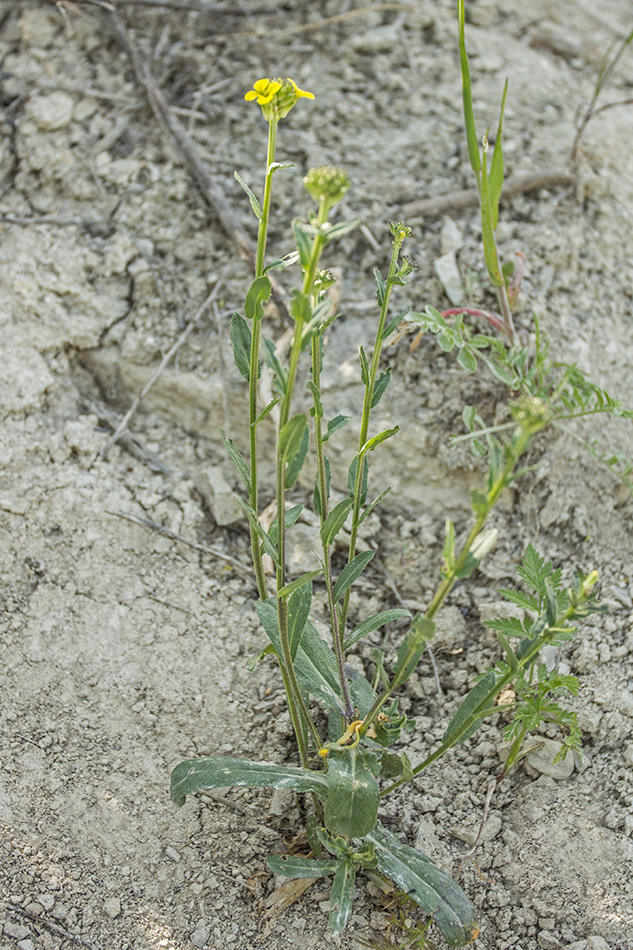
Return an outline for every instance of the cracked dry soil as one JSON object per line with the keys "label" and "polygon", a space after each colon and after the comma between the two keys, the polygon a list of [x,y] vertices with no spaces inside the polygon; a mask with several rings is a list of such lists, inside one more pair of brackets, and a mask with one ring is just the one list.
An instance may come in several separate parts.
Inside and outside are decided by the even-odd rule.
{"label": "cracked dry soil", "polygon": [[[182,757],[213,752],[295,761],[290,728],[273,668],[262,662],[251,675],[244,664],[262,646],[250,574],[204,548],[248,564],[248,539],[225,487],[238,488],[217,438],[221,424],[244,443],[245,392],[227,344],[227,315],[240,304],[249,272],[165,141],[98,4],[7,1],[0,3],[0,515],[2,654],[0,669],[1,950],[55,950],[80,945],[103,950],[356,947],[388,938],[389,911],[372,888],[359,881],[353,921],[340,940],[327,933],[327,888],[318,882],[281,915],[265,855],[286,848],[301,824],[293,798],[245,790],[201,796],[177,811],[168,800],[169,771]],[[278,177],[269,251],[289,251],[287,222],[307,209],[300,178],[313,164],[341,162],[354,178],[344,214],[361,216],[364,226],[331,251],[329,263],[342,266],[342,316],[331,334],[325,396],[329,411],[343,412],[358,405],[357,348],[375,314],[371,269],[388,255],[387,223],[409,202],[471,185],[461,125],[454,3],[413,0],[398,10],[352,2],[244,2],[231,14],[120,6],[135,41],[207,165],[252,237],[250,210],[232,175],[235,168],[255,187],[262,176],[265,132],[258,111],[241,100],[258,75],[290,75],[318,97],[294,111],[279,132],[279,158],[296,166]],[[599,569],[610,613],[587,625],[557,659],[582,680],[576,701],[586,753],[562,774],[525,763],[495,796],[483,843],[458,878],[480,911],[479,946],[498,950],[631,950],[633,826],[633,544],[630,495],[568,435],[539,441],[531,459],[538,467],[510,493],[495,518],[501,541],[475,577],[455,590],[441,622],[435,649],[442,695],[426,657],[402,701],[418,722],[406,749],[415,763],[440,735],[468,685],[497,655],[485,621],[499,609],[497,587],[511,582],[517,560],[530,540],[569,575],[574,566]],[[529,331],[535,310],[558,353],[630,405],[633,344],[633,108],[605,111],[586,130],[576,186],[518,196],[503,204],[500,241],[506,257],[522,249],[530,261],[517,320]],[[464,374],[427,340],[411,355],[406,338],[386,353],[395,373],[378,420],[403,430],[374,463],[375,485],[395,485],[362,539],[379,552],[353,603],[355,618],[394,604],[393,584],[411,608],[423,606],[433,588],[447,512],[462,532],[468,521],[468,487],[483,476],[466,448],[449,446],[466,402],[476,404],[490,421],[508,396],[497,382]],[[564,167],[574,135],[574,111],[589,96],[604,50],[631,27],[628,0],[590,2],[472,0],[468,35],[479,126],[493,125],[504,77],[509,76],[505,158],[510,174]],[[499,767],[502,722],[496,719],[388,804],[389,824],[455,874],[479,824],[488,779]],[[406,295],[415,308],[448,305],[434,269],[442,236],[451,235],[462,279],[475,301],[487,302],[476,211],[467,210],[446,219],[413,217],[410,251],[420,268]],[[234,263],[216,302],[131,421],[133,437],[95,462],[110,433],[229,261]],[[632,458],[631,424],[610,422],[583,431]],[[631,98],[633,58],[629,53],[617,69],[609,97]],[[309,554],[311,525],[296,535],[297,570]],[[345,440],[333,447],[333,468],[341,486]],[[287,329],[282,317],[271,312],[269,333],[277,339]],[[145,519],[196,544],[197,548],[138,523]],[[311,494],[307,475],[296,493],[304,501]],[[349,14],[312,30],[317,20]],[[353,662],[367,663],[369,644]]]}

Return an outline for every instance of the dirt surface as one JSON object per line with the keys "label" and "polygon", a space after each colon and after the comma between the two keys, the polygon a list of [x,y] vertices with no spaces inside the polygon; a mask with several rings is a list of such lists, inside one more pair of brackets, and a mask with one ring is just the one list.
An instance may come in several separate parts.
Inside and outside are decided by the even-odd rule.
{"label": "dirt surface", "polygon": [[[250,272],[214,216],[209,214],[152,115],[99,5],[0,2],[0,406],[1,687],[0,856],[2,950],[87,946],[98,950],[355,947],[388,938],[389,912],[374,889],[359,881],[353,922],[340,940],[327,932],[327,886],[317,883],[280,916],[276,883],[263,864],[267,853],[284,850],[301,825],[293,798],[244,790],[200,797],[178,811],[168,799],[169,772],[179,760],[196,754],[229,753],[295,762],[290,725],[273,667],[264,662],[250,675],[245,660],[263,646],[249,571],[122,516],[145,519],[248,566],[248,538],[229,491],[238,487],[217,437],[218,424],[244,443],[246,396],[227,344],[228,314],[240,305]],[[584,758],[554,776],[540,763],[518,767],[493,800],[483,845],[459,871],[481,817],[488,779],[499,771],[502,722],[495,721],[388,803],[388,824],[456,874],[482,915],[478,946],[500,950],[630,950],[633,946],[633,541],[629,492],[567,435],[539,441],[530,460],[540,466],[516,488],[494,518],[501,540],[476,577],[456,590],[443,616],[435,650],[442,695],[426,656],[402,704],[418,721],[406,749],[415,764],[438,738],[468,685],[496,656],[494,638],[481,623],[498,609],[497,585],[507,584],[528,541],[570,574],[574,566],[599,569],[610,614],[589,624],[558,660],[582,680],[576,707],[584,733]],[[409,202],[471,185],[461,126],[454,3],[415,0],[404,10],[370,9],[311,30],[317,20],[362,8],[360,2],[247,2],[238,16],[121,6],[132,37],[249,235],[254,222],[233,170],[259,188],[265,154],[265,126],[243,92],[261,75],[290,75],[317,100],[299,104],[280,130],[278,158],[297,167],[278,174],[269,253],[289,252],[288,221],[308,208],[300,178],[315,163],[342,162],[354,178],[345,213],[364,222],[327,261],[342,268],[342,317],[331,333],[325,399],[330,412],[358,406],[357,344],[369,341],[376,312],[371,269],[389,257],[387,223]],[[518,320],[529,331],[536,311],[560,358],[575,362],[630,405],[633,344],[633,108],[608,110],[586,130],[576,187],[520,196],[505,204],[499,234],[504,255],[523,249],[530,260]],[[462,532],[468,523],[468,487],[482,477],[465,446],[449,447],[465,402],[476,404],[491,423],[508,393],[485,377],[469,378],[429,339],[410,355],[406,338],[387,353],[395,376],[379,416],[404,431],[374,462],[375,487],[395,486],[369,525],[363,542],[377,548],[376,567],[351,601],[355,618],[396,603],[392,585],[411,608],[424,606],[434,585],[447,512]],[[604,50],[631,27],[629,0],[582,2],[479,0],[466,4],[479,127],[493,126],[504,77],[509,74],[505,159],[510,174],[564,167],[573,139],[575,109],[590,93]],[[449,306],[433,265],[449,240],[472,300],[488,303],[475,210],[446,219],[413,217],[409,251],[420,267],[401,304]],[[133,440],[97,459],[115,424],[230,262],[216,301],[131,421]],[[632,426],[613,422],[584,430],[633,458]],[[631,98],[633,56],[617,69],[610,97]],[[293,551],[297,571],[309,558],[314,528],[299,524]],[[341,439],[332,458],[340,486],[347,442]],[[287,325],[272,313],[268,333],[278,339]],[[307,476],[296,496],[309,500]]]}

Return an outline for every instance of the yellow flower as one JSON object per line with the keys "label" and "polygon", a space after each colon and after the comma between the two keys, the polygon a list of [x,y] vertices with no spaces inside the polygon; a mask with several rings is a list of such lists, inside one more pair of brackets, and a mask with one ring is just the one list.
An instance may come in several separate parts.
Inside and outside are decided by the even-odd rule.
{"label": "yellow flower", "polygon": [[262,109],[262,113],[268,122],[278,121],[286,116],[290,110],[300,98],[314,99],[314,95],[310,92],[299,89],[296,83],[290,79],[285,80],[264,78],[255,82],[252,90],[248,91],[245,95],[246,101],[256,101]]}
{"label": "yellow flower", "polygon": [[252,90],[248,91],[244,97],[246,101],[251,101],[256,100],[259,105],[265,105],[271,102],[275,94],[281,89],[282,83],[278,80],[271,80],[266,77],[255,82]]}

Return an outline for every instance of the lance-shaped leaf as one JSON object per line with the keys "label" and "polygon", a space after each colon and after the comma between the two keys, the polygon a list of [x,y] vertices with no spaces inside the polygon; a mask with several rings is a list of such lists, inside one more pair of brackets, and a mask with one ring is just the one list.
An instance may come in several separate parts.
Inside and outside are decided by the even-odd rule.
{"label": "lance-shaped leaf", "polygon": [[331,751],[328,757],[328,792],[325,805],[325,824],[330,834],[352,838],[364,837],[375,826],[380,798],[379,787],[371,767],[376,768],[377,763],[355,748],[336,753]]}
{"label": "lance-shaped leaf", "polygon": [[247,184],[246,184],[237,171],[234,171],[234,177],[240,185],[249,199],[253,211],[257,219],[261,221],[263,215],[260,203],[256,196]]}
{"label": "lance-shaped leaf", "polygon": [[328,547],[332,544],[336,536],[343,526],[347,518],[349,512],[353,504],[353,498],[347,497],[337,504],[327,517],[320,530],[321,539],[324,545]]}
{"label": "lance-shaped leaf", "polygon": [[474,733],[486,716],[490,713],[495,696],[496,674],[491,670],[475,684],[463,700],[445,732],[441,743],[447,747],[463,742]]}
{"label": "lance-shaped leaf", "polygon": [[464,0],[458,0],[459,47],[464,117],[466,127],[468,151],[471,167],[478,177],[481,170],[481,161],[473,108],[471,83],[469,65],[465,42],[465,11]]}
{"label": "lance-shaped leaf", "polygon": [[406,681],[417,666],[421,656],[427,645],[434,635],[436,624],[418,613],[412,622],[410,631],[405,638],[400,648],[394,671],[392,686],[394,688]]}
{"label": "lance-shaped leaf", "polygon": [[362,457],[369,451],[374,451],[377,446],[399,432],[399,425],[392,428],[384,430],[376,435],[367,440],[358,454]]}
{"label": "lance-shaped leaf", "polygon": [[345,642],[344,647],[346,651],[353,645],[365,636],[378,629],[385,624],[395,620],[411,617],[409,613],[405,608],[394,608],[388,610],[382,611],[370,617],[353,628]]}
{"label": "lance-shaped leaf", "polygon": [[346,425],[350,418],[350,416],[341,415],[338,415],[328,422],[326,432],[323,436],[323,442],[325,442],[339,429]]}
{"label": "lance-shaped leaf", "polygon": [[251,334],[250,329],[246,321],[238,312],[232,314],[230,325],[230,338],[232,343],[234,354],[234,361],[241,375],[246,381],[250,381],[250,364]]}
{"label": "lance-shaped leaf", "polygon": [[264,304],[270,297],[272,288],[270,281],[266,276],[256,277],[249,288],[245,301],[245,305],[244,309],[245,315],[248,320],[254,319],[259,320],[263,315],[263,310]]}
{"label": "lance-shaped leaf", "polygon": [[175,805],[182,806],[185,801],[186,795],[210,788],[238,786],[255,787],[269,787],[277,789],[291,789],[301,792],[316,792],[322,797],[328,786],[325,773],[271,763],[255,762],[245,759],[220,756],[212,756],[182,761],[174,769],[171,776],[170,796]]}
{"label": "lance-shaped leaf", "polygon": [[353,558],[343,569],[336,582],[333,589],[333,597],[335,602],[338,602],[341,598],[352,585],[373,557],[376,552],[369,550],[360,553]]}
{"label": "lance-shaped leaf", "polygon": [[479,930],[476,920],[475,909],[458,884],[429,858],[415,849],[400,842],[398,838],[378,823],[366,839],[374,844],[379,870],[398,885],[401,890],[416,901],[423,910],[432,917],[450,947],[459,947],[471,942],[477,937]]}
{"label": "lance-shaped leaf", "polygon": [[223,443],[227,452],[234,464],[245,485],[250,495],[251,485],[250,469],[244,458],[232,440],[221,427],[219,429]]}
{"label": "lance-shaped leaf", "polygon": [[481,178],[481,211],[482,237],[485,261],[491,281],[497,287],[504,286],[504,279],[500,268],[496,243],[494,235],[493,214],[493,208],[487,166],[487,159],[488,141],[484,138]]}
{"label": "lance-shaped leaf", "polygon": [[283,875],[291,879],[307,879],[323,877],[335,874],[339,863],[335,858],[327,859],[310,858],[302,855],[281,855],[277,854],[267,857],[266,862],[269,869],[275,873]]}
{"label": "lance-shaped leaf", "polygon": [[307,425],[303,430],[298,450],[293,456],[289,458],[285,476],[285,488],[288,489],[292,487],[296,481],[303,467],[307,454],[309,446],[309,431]]}
{"label": "lance-shaped leaf", "polygon": [[354,864],[351,858],[347,857],[339,860],[331,890],[330,901],[329,925],[333,934],[339,935],[346,927],[352,912],[353,896],[356,872]]}
{"label": "lance-shaped leaf", "polygon": [[490,196],[492,211],[492,219],[493,229],[496,230],[498,223],[499,202],[503,186],[504,168],[502,145],[503,123],[504,113],[508,86],[508,82],[506,78],[503,94],[493,156],[490,168],[489,180]]}
{"label": "lance-shaped leaf", "polygon": [[[322,640],[313,624],[308,620],[305,625],[294,661],[295,673],[302,689],[318,698],[327,709],[334,710],[337,714],[342,715],[343,703],[341,698],[336,657],[327,644]],[[278,655],[282,655],[277,616],[277,607],[275,598],[271,598],[256,605],[257,614]]]}
{"label": "lance-shaped leaf", "polygon": [[312,597],[312,578],[300,586],[288,597],[288,633],[292,658],[294,659],[310,612]]}

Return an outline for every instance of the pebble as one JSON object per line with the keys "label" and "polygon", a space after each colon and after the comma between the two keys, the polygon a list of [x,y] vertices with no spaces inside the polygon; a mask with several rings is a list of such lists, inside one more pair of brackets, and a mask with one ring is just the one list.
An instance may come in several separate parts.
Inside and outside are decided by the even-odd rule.
{"label": "pebble", "polygon": [[166,856],[176,863],[180,861],[180,856],[178,852],[172,846],[167,846],[165,850]]}
{"label": "pebble", "polygon": [[35,945],[33,941],[29,937],[19,941],[18,946],[19,950],[35,950]]}
{"label": "pebble", "polygon": [[197,948],[203,948],[206,944],[210,935],[210,929],[205,926],[203,921],[199,921],[195,929],[190,936],[191,941]]}
{"label": "pebble", "polygon": [[537,940],[539,947],[543,950],[560,950],[562,944],[558,938],[548,930],[543,930],[538,935]]}
{"label": "pebble", "polygon": [[625,749],[623,753],[623,758],[625,763],[633,768],[633,743],[629,743]]}
{"label": "pebble", "polygon": [[587,939],[587,946],[586,950],[611,950],[610,946],[606,940],[606,939],[599,935],[590,935]]}
{"label": "pebble", "polygon": [[28,111],[29,115],[42,131],[55,131],[63,128],[71,122],[73,113],[74,101],[71,96],[64,92],[58,91],[45,96],[35,96],[30,99]]}
{"label": "pebble", "polygon": [[29,935],[29,928],[23,925],[16,923],[9,919],[4,922],[3,930],[6,935],[20,941]]}
{"label": "pebble", "polygon": [[104,905],[104,909],[108,916],[114,919],[120,915],[121,911],[121,904],[119,898],[111,898],[106,901]]}
{"label": "pebble", "polygon": [[434,262],[434,268],[437,276],[448,298],[453,305],[458,306],[465,304],[465,295],[461,277],[457,264],[454,251],[450,251],[437,258]]}
{"label": "pebble", "polygon": [[464,242],[463,235],[459,227],[453,219],[449,217],[445,217],[443,221],[440,233],[440,250],[442,255],[451,252],[455,253],[462,248]]}
{"label": "pebble", "polygon": [[53,894],[47,893],[43,893],[37,896],[37,901],[42,907],[46,912],[50,912],[55,904],[55,898]]}
{"label": "pebble", "polygon": [[225,479],[221,467],[211,466],[204,472],[198,474],[195,479],[195,487],[202,497],[217,524],[222,527],[233,524],[244,519],[244,513],[231,488]]}
{"label": "pebble", "polygon": [[554,758],[562,748],[562,743],[545,738],[539,738],[539,747],[528,753],[527,760],[530,766],[542,774],[557,780],[567,779],[572,774],[574,767],[573,756],[569,753],[563,761],[553,762]]}

